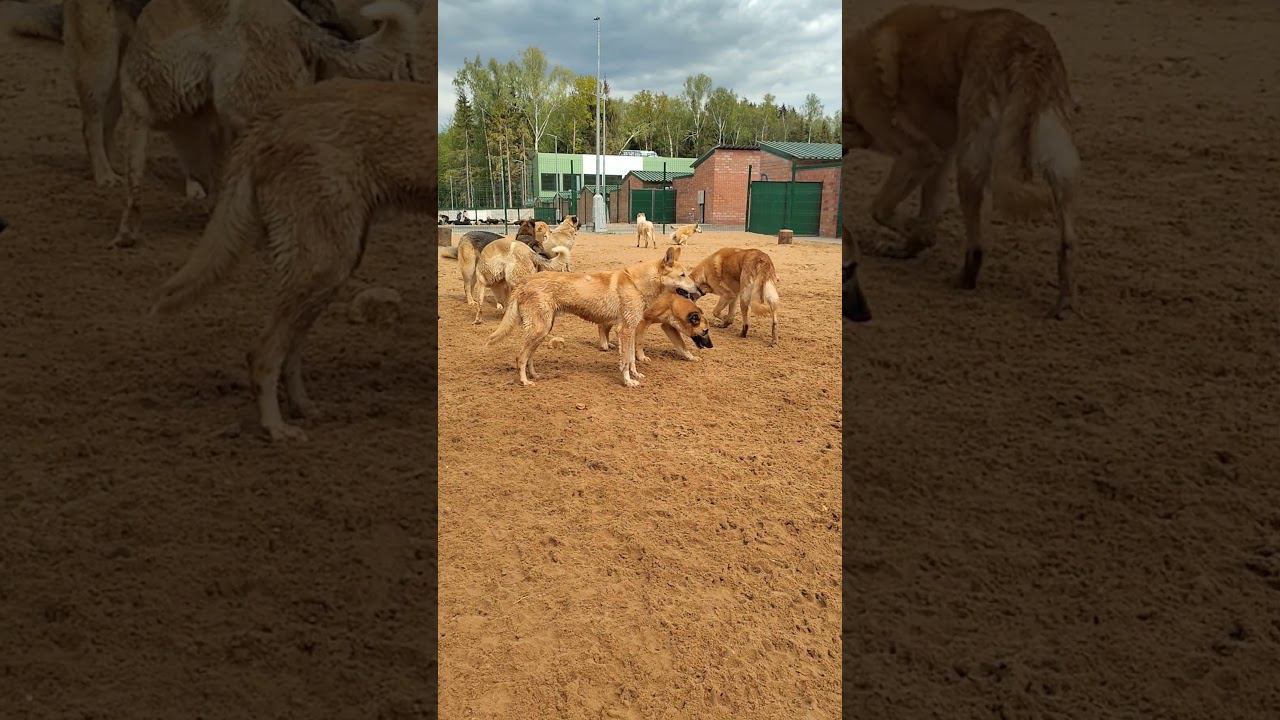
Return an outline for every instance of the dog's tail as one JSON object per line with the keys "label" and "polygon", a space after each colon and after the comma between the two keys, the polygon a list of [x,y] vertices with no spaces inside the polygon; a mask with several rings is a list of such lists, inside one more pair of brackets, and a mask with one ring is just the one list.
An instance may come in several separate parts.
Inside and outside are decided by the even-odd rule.
{"label": "dog's tail", "polygon": [[1050,56],[1037,58],[1040,62],[1021,60],[1010,85],[1014,88],[1001,114],[993,150],[992,191],[994,206],[999,213],[1014,219],[1023,219],[1040,215],[1052,207],[1050,195],[1033,186],[1034,180],[1042,178],[1055,188],[1069,192],[1079,172],[1080,161],[1070,124],[1073,100],[1066,83],[1066,71],[1055,49]]}
{"label": "dog's tail", "polygon": [[517,293],[513,292],[508,297],[508,302],[502,319],[499,325],[489,337],[486,344],[491,345],[503,339],[513,331],[521,319],[518,304]]}
{"label": "dog's tail", "polygon": [[378,0],[361,8],[362,15],[380,23],[379,31],[357,42],[348,42],[334,36],[299,13],[295,27],[305,56],[310,60],[319,62],[324,66],[326,75],[360,79],[398,79],[407,76],[412,80],[412,69],[409,59],[418,48],[418,19],[411,7],[398,0]]}
{"label": "dog's tail", "polygon": [[571,249],[563,245],[558,245],[550,249],[554,257],[550,259],[545,258],[537,253],[531,255],[533,262],[539,271],[553,271],[566,272],[570,271],[571,265]]}
{"label": "dog's tail", "polygon": [[779,281],[776,270],[771,261],[761,260],[752,268],[748,285],[750,302],[767,306],[772,312],[776,312],[779,302],[779,297],[776,286]]}
{"label": "dog's tail", "polygon": [[184,266],[163,285],[159,298],[150,310],[152,315],[171,314],[191,305],[225,278],[234,267],[240,256],[260,238],[262,230],[257,211],[250,171],[246,163],[236,163],[224,192],[220,195],[202,236]]}
{"label": "dog's tail", "polygon": [[11,33],[18,36],[62,42],[63,36],[64,13],[62,3],[37,5],[26,0],[6,0],[0,3],[0,28],[5,28]]}

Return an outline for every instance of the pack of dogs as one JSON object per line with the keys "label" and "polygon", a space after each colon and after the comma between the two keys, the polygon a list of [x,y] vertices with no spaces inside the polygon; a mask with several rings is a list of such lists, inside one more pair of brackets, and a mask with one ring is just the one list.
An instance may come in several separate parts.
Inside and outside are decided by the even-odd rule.
{"label": "pack of dogs", "polygon": [[[1069,310],[1079,315],[1074,263],[1076,245],[1075,210],[1080,161],[1071,122],[1081,103],[1071,94],[1064,62],[1049,30],[1020,13],[1007,9],[967,10],[935,5],[906,5],[890,12],[863,29],[849,28],[844,41],[843,150],[867,150],[893,157],[893,167],[871,205],[872,220],[895,235],[898,241],[875,249],[880,256],[911,259],[937,242],[937,222],[947,206],[947,184],[953,167],[964,225],[964,257],[956,286],[973,290],[985,258],[987,229],[992,211],[1015,220],[1053,214],[1059,236],[1057,298],[1049,316],[1062,319]],[[863,322],[872,317],[858,280],[859,249],[845,226],[842,313],[850,321]],[[920,194],[919,212],[913,217],[901,214],[897,207],[917,190]],[[1037,179],[1048,185],[1048,194],[1034,184]]]}
{"label": "pack of dogs", "polygon": [[[660,258],[622,268],[588,273],[571,271],[571,256],[580,222],[571,214],[553,229],[536,220],[521,220],[513,237],[505,238],[479,230],[464,234],[455,245],[440,252],[442,257],[457,258],[466,302],[477,306],[475,324],[480,324],[486,288],[494,290],[496,308],[503,311],[502,318],[486,342],[491,346],[521,328],[524,337],[515,362],[520,384],[529,386],[537,379],[532,357],[544,342],[553,348],[564,340],[551,334],[559,314],[570,314],[597,325],[599,350],[619,349],[618,366],[624,386],[635,387],[643,377],[637,363],[650,361],[641,344],[645,333],[653,324],[661,327],[679,358],[698,361],[684,342],[688,337],[697,348],[713,348],[710,332],[712,319],[725,328],[733,323],[735,308],[741,307],[744,316],[741,337],[747,338],[751,305],[764,305],[772,315],[771,347],[778,343],[778,276],[770,256],[758,249],[730,248],[719,249],[688,271],[681,261],[683,242],[668,248]],[[721,300],[709,318],[697,304],[698,298],[715,293]],[[609,340],[616,331],[617,343]]]}

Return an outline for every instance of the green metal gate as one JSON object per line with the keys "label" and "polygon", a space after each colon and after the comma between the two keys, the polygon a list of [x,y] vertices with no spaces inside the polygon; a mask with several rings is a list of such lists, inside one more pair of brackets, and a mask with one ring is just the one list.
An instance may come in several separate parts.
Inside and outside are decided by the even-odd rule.
{"label": "green metal gate", "polygon": [[534,216],[535,220],[540,220],[553,225],[557,224],[557,209],[555,205],[555,199],[548,199],[536,201],[534,209]]}
{"label": "green metal gate", "polygon": [[748,231],[755,233],[774,235],[787,226],[798,236],[815,236],[819,235],[822,193],[822,182],[753,181],[750,188]]}
{"label": "green metal gate", "polygon": [[647,220],[657,223],[674,223],[676,215],[676,194],[673,188],[645,188],[631,190],[630,216],[627,221],[634,224],[637,214],[643,212]]}

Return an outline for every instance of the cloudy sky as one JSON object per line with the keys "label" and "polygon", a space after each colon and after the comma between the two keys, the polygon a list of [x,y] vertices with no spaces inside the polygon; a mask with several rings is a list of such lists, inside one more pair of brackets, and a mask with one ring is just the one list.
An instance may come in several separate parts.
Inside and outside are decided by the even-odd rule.
{"label": "cloudy sky", "polygon": [[441,127],[452,117],[455,95],[452,79],[464,60],[480,55],[482,59],[517,60],[521,51],[532,44],[542,48],[550,64],[560,64],[579,74],[596,73],[595,15],[602,16],[602,67],[613,95],[626,97],[643,88],[678,95],[687,76],[703,72],[711,77],[714,86],[723,86],[756,102],[766,93],[773,93],[781,104],[800,105],[808,92],[818,94],[828,115],[838,108],[840,77],[841,7],[838,0],[630,0],[484,0],[480,1],[442,0],[439,4],[439,111]]}

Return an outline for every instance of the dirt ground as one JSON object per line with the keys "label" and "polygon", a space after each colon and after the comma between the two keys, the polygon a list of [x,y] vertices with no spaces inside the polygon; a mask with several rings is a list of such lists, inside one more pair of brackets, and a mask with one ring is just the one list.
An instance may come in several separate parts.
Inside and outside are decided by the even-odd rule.
{"label": "dirt ground", "polygon": [[[1273,2],[1085,2],[1013,2],[1053,31],[1085,108],[1077,123],[1084,173],[1079,274],[1085,319],[1046,320],[1054,295],[1056,235],[1050,225],[996,227],[976,293],[948,286],[960,267],[962,228],[954,202],[939,246],[911,262],[864,257],[862,280],[876,318],[870,326],[846,327],[845,545],[845,702],[853,717],[900,718],[1273,718],[1280,703],[1280,342],[1277,330],[1280,218],[1274,189],[1280,161],[1279,5]],[[845,200],[860,236],[875,233],[867,209],[889,163],[868,153],[855,153],[856,178]],[[845,3],[846,22],[866,24],[896,4],[881,0]]]}
{"label": "dirt ground", "polygon": [[305,425],[312,438],[306,445],[271,446],[235,423],[254,416],[245,380],[245,354],[265,319],[269,280],[262,258],[246,258],[241,272],[200,306],[169,321],[150,323],[143,316],[161,282],[180,265],[205,223],[201,208],[186,203],[171,148],[159,135],[152,141],[155,176],[145,187],[145,244],[128,251],[107,251],[118,218],[121,191],[96,190],[88,174],[74,96],[57,44],[2,38],[0,46],[0,212],[12,225],[0,239],[0,714],[6,718],[417,718],[433,705],[435,458],[423,450],[434,427],[434,327],[427,311],[434,290],[425,225],[406,220],[376,226],[359,277],[403,294],[405,318],[395,328],[347,324],[340,303],[321,317],[304,361],[311,395],[328,417]]}
{"label": "dirt ground", "polygon": [[[643,344],[650,359],[640,388],[622,387],[615,353],[595,349],[596,327],[571,316],[556,322],[564,347],[538,350],[538,384],[519,387],[514,368],[517,339],[485,347],[500,317],[490,305],[479,327],[465,301],[455,260],[442,259],[439,272],[441,713],[447,718],[835,718],[838,712],[839,328],[836,298],[840,247],[810,242],[781,247],[772,238],[737,231],[696,234],[681,259],[689,266],[722,246],[761,247],[774,258],[781,280],[780,343],[767,347],[767,321],[756,320],[746,340],[732,330],[711,329],[714,346],[696,363],[677,359],[660,330],[652,327]],[[634,235],[581,235],[574,249],[574,270],[608,270],[654,258],[663,250],[636,248]],[[699,301],[708,312],[716,297]]]}

